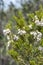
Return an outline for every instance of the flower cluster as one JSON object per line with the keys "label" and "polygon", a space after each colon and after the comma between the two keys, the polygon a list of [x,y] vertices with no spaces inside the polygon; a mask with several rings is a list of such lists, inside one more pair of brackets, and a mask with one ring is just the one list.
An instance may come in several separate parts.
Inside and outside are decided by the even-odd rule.
{"label": "flower cluster", "polygon": [[37,16],[35,16],[35,24],[39,26],[43,26],[43,17],[40,22]]}
{"label": "flower cluster", "polygon": [[11,33],[10,29],[4,29],[3,32],[4,35],[9,35],[7,34]]}
{"label": "flower cluster", "polygon": [[37,32],[37,41],[40,41],[42,36],[42,33],[38,31]]}
{"label": "flower cluster", "polygon": [[29,33],[34,36],[34,40],[36,38],[37,34],[37,32],[36,31],[33,31]]}
{"label": "flower cluster", "polygon": [[33,31],[29,33],[35,37],[33,38],[38,40],[36,41],[40,41],[42,36],[42,33],[37,30],[38,31]]}
{"label": "flower cluster", "polygon": [[21,35],[26,34],[26,32],[27,31],[23,30],[18,29],[18,34]]}
{"label": "flower cluster", "polygon": [[[16,41],[19,39],[19,36],[15,35],[14,34],[12,40],[11,37],[12,35],[10,29],[5,29],[4,28],[3,33],[7,38],[8,41],[7,46],[8,48],[10,45],[10,44],[13,40]],[[16,34],[22,35],[27,33],[25,32],[27,31],[18,29],[18,33]]]}
{"label": "flower cluster", "polygon": [[18,41],[17,40],[20,38],[16,35],[14,35],[14,40]]}

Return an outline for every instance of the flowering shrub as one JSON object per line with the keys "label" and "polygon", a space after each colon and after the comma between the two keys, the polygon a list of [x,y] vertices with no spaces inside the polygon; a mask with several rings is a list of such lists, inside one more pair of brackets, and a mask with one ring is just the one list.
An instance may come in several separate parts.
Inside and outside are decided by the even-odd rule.
{"label": "flowering shrub", "polygon": [[[34,16],[34,14],[30,14],[26,15],[29,16],[29,20],[27,22],[20,11],[19,13],[19,17],[13,16],[15,17],[13,17],[16,23],[15,29],[16,27],[16,32],[14,35],[13,32],[8,28],[4,30],[3,31],[4,35],[6,36],[8,41],[7,44],[7,50],[9,54],[13,57],[13,59],[19,63],[19,65],[43,65],[43,11],[41,11],[43,10],[37,11]],[[9,47],[10,47],[10,48],[9,49]]]}

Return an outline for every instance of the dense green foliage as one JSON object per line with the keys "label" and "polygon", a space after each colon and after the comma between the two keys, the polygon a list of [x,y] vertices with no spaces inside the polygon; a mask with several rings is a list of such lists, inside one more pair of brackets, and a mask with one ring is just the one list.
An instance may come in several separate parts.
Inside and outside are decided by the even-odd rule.
{"label": "dense green foliage", "polygon": [[[9,44],[7,45],[7,50],[9,54],[11,55],[14,60],[20,65],[43,65],[43,11],[42,8],[40,10],[35,12],[35,14],[34,13],[31,13],[31,14],[27,14],[27,16],[29,18],[28,21],[25,20],[25,17],[23,15],[21,11],[18,12],[18,14],[17,14],[18,16],[13,16],[14,21],[16,22],[16,25],[14,26],[16,30],[16,33],[14,33],[11,31],[12,30],[11,28],[12,28],[11,25],[7,25],[7,28],[5,30],[4,33],[8,40],[7,44]],[[9,28],[10,30],[8,30]],[[7,31],[8,31],[8,32]],[[6,33],[7,32],[7,33]],[[8,37],[7,36],[8,36]]]}

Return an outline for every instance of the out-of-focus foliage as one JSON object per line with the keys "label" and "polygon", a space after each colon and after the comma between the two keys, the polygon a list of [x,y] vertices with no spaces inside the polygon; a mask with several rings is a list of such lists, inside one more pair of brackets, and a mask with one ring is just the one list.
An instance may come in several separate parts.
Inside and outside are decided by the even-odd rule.
{"label": "out-of-focus foliage", "polygon": [[[16,65],[14,61],[16,61],[18,65],[43,65],[43,9],[42,11],[43,5],[43,1],[41,0],[32,0],[30,1],[31,0],[26,1],[28,0],[24,0],[24,3],[23,0],[21,0],[21,3],[20,1],[22,8],[18,8],[18,10],[12,2],[10,2],[10,5],[9,5],[7,10],[5,12],[4,9],[4,1],[2,0],[0,0],[0,4],[1,2],[0,7],[0,61],[1,63],[0,64],[3,65],[1,64],[7,65],[5,64],[10,65],[14,65],[15,64]],[[3,29],[5,28],[4,33],[5,33],[3,36]],[[41,6],[39,7],[40,4],[42,4],[42,9]],[[8,58],[11,56],[12,58]],[[39,20],[36,20],[37,18]],[[41,8],[40,10],[38,9]],[[14,60],[11,59],[13,58]],[[31,35],[30,33],[31,31]],[[5,34],[5,38],[4,36]],[[36,11],[37,10],[39,11]],[[36,16],[36,19],[35,18]],[[36,38],[37,37],[39,38]]]}
{"label": "out-of-focus foliage", "polygon": [[33,12],[37,10],[39,10],[39,6],[42,5],[43,7],[43,0],[18,0],[16,1],[20,1],[22,7],[23,13],[26,13],[24,14],[28,13]]}

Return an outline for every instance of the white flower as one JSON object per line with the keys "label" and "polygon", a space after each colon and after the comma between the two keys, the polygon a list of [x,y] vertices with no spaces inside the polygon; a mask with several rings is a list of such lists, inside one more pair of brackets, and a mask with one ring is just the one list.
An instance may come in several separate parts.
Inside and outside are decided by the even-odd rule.
{"label": "white flower", "polygon": [[43,21],[41,20],[40,22],[37,18],[37,20],[35,20],[35,24],[41,26],[43,26]]}
{"label": "white flower", "polygon": [[14,40],[18,40],[20,38],[18,36],[14,35]]}
{"label": "white flower", "polygon": [[38,18],[36,14],[35,16],[35,20],[39,19]]}
{"label": "white flower", "polygon": [[41,40],[41,38],[37,37],[37,42]]}
{"label": "white flower", "polygon": [[3,32],[4,35],[6,35],[10,33],[11,32],[10,29],[4,29]]}
{"label": "white flower", "polygon": [[10,38],[7,34],[7,40],[10,40]]}
{"label": "white flower", "polygon": [[7,43],[6,50],[8,50],[10,46],[10,45],[13,41],[14,40],[9,40]]}
{"label": "white flower", "polygon": [[26,33],[26,31],[24,30],[20,30],[19,28],[18,33],[18,34],[22,35]]}
{"label": "white flower", "polygon": [[34,36],[34,40],[36,38],[37,34],[37,32],[36,31],[33,31],[29,33]]}
{"label": "white flower", "polygon": [[20,31],[20,29],[17,30]]}
{"label": "white flower", "polygon": [[41,36],[42,36],[42,33],[37,30],[37,34]]}
{"label": "white flower", "polygon": [[9,47],[11,42],[12,41],[8,41],[7,46]]}
{"label": "white flower", "polygon": [[35,20],[35,24],[38,25],[40,25],[40,21],[39,20]]}
{"label": "white flower", "polygon": [[8,47],[11,45],[9,44],[13,42],[13,40],[9,40],[7,44]]}
{"label": "white flower", "polygon": [[36,35],[38,34],[34,31],[30,32],[31,35]]}
{"label": "white flower", "polygon": [[38,49],[39,50],[41,51],[43,48],[42,46],[39,46]]}
{"label": "white flower", "polygon": [[38,31],[37,32],[37,41],[40,41],[42,36],[42,33]]}
{"label": "white flower", "polygon": [[29,33],[35,37],[33,38],[38,40],[36,41],[40,41],[42,36],[42,33],[37,30],[38,31],[33,31]]}
{"label": "white flower", "polygon": [[29,28],[32,29],[32,24],[31,25],[30,23]]}

